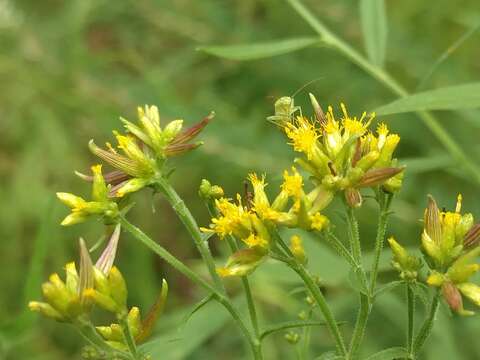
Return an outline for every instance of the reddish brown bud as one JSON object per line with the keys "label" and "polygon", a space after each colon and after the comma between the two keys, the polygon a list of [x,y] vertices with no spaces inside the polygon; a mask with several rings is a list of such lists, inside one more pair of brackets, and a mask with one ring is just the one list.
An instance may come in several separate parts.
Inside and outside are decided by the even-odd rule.
{"label": "reddish brown bud", "polygon": [[352,167],[355,167],[357,163],[360,159],[362,155],[361,140],[359,137],[356,142],[355,149],[355,151],[353,155],[351,163],[352,163]]}
{"label": "reddish brown bud", "polygon": [[478,223],[472,226],[472,227],[467,233],[464,237],[464,247],[470,247],[477,246],[480,242],[480,223]]}
{"label": "reddish brown bud", "polygon": [[462,297],[459,291],[455,285],[453,283],[449,282],[445,282],[442,287],[442,293],[444,298],[451,309],[456,312],[460,312],[463,311],[463,302]]}
{"label": "reddish brown bud", "polygon": [[394,168],[388,167],[390,168],[383,168],[370,170],[366,172],[360,181],[358,185],[360,187],[370,187],[380,185],[389,179],[403,171],[405,169],[404,167]]}
{"label": "reddish brown bud", "polygon": [[352,188],[347,188],[345,191],[345,197],[347,202],[350,207],[355,208],[359,208],[362,204],[362,196],[360,192],[356,189]]}
{"label": "reddish brown bud", "polygon": [[212,112],[211,113],[196,124],[184,130],[178,134],[170,144],[171,145],[176,145],[183,144],[186,142],[191,140],[198,135],[209,122],[214,118],[215,114],[216,113]]}

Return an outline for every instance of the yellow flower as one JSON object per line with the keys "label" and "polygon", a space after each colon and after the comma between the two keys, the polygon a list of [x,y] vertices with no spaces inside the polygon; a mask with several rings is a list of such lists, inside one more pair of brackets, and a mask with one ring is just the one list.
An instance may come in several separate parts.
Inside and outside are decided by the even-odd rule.
{"label": "yellow flower", "polygon": [[317,130],[313,124],[306,118],[302,116],[298,116],[294,122],[290,122],[285,124],[284,130],[287,137],[291,140],[291,144],[295,151],[305,153],[308,159],[311,160],[316,150],[317,144],[317,140],[319,136]]}
{"label": "yellow flower", "polygon": [[118,209],[117,204],[108,197],[109,191],[101,172],[101,165],[96,165],[91,167],[93,174],[92,197],[93,201],[87,201],[80,197],[69,193],[59,192],[57,194],[58,199],[71,208],[71,213],[62,221],[61,225],[67,226],[83,222],[92,216],[97,215],[105,217],[108,220],[110,220],[118,215]]}

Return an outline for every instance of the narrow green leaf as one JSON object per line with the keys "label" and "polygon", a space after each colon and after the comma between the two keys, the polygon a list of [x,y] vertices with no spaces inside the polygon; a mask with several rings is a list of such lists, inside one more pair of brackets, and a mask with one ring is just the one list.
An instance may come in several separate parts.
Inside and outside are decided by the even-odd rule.
{"label": "narrow green leaf", "polygon": [[414,111],[437,110],[448,110],[472,108],[476,108],[480,107],[480,83],[473,83],[447,87],[437,89],[418,93],[396,100],[386,105],[380,107],[375,110],[377,115],[383,115],[410,112]]}
{"label": "narrow green leaf", "polygon": [[305,321],[300,320],[296,321],[288,321],[278,324],[270,326],[265,329],[260,336],[261,339],[271,334],[284,330],[294,328],[317,326],[325,326],[326,324],[325,322],[317,321]]}
{"label": "narrow green leaf", "polygon": [[389,360],[408,357],[408,353],[406,349],[402,347],[393,347],[381,351],[374,354],[368,357],[367,360]]}
{"label": "narrow green leaf", "polygon": [[271,57],[285,54],[309,47],[315,44],[319,44],[322,40],[317,37],[303,37],[299,38],[286,39],[268,42],[237,45],[223,46],[210,46],[197,48],[202,51],[208,54],[232,60],[243,61],[248,60],[252,60]]}
{"label": "narrow green leaf", "polygon": [[360,6],[360,14],[362,30],[367,54],[371,62],[381,67],[384,65],[387,42],[387,21],[384,0],[361,0],[359,4]]}
{"label": "narrow green leaf", "polygon": [[385,293],[395,289],[397,287],[405,283],[404,281],[395,281],[388,283],[381,287],[375,292],[374,297],[377,297]]}

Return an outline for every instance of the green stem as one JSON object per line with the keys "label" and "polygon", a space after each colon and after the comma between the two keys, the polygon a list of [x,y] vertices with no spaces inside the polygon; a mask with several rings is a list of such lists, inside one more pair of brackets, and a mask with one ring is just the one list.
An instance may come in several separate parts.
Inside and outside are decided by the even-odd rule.
{"label": "green stem", "polygon": [[414,321],[415,303],[415,299],[413,291],[409,282],[406,282],[407,306],[407,336],[406,347],[409,354],[413,353],[412,352],[413,340],[414,334]]}
{"label": "green stem", "polygon": [[236,323],[247,340],[250,346],[256,360],[261,360],[262,356],[258,349],[258,341],[246,326],[239,313],[233,306],[228,298],[219,290],[212,286],[189,268],[164,248],[149,237],[138,228],[129,222],[123,217],[119,217],[123,228],[131,234],[138,240],[163,259],[170,265],[188,278],[193,282],[200,286],[213,295],[216,300],[228,311]]}
{"label": "green stem", "polygon": [[349,237],[351,252],[355,262],[361,266],[362,262],[362,256],[360,240],[359,229],[357,220],[354,213],[354,209],[345,203],[347,218],[346,216],[347,222],[347,226]]}
{"label": "green stem", "polygon": [[[363,339],[368,321],[368,319],[371,309],[371,293],[370,295],[360,292],[359,296],[360,300],[359,309],[349,349],[349,358],[354,358]],[[349,237],[352,250],[352,254],[359,266],[359,267],[353,271],[359,271],[362,283],[362,288],[367,289],[367,278],[362,264],[360,238],[358,222],[355,216],[354,209],[349,206],[345,202],[347,225]]]}
{"label": "green stem", "polygon": [[207,267],[211,277],[217,289],[218,289],[225,293],[225,290],[222,282],[216,271],[216,267],[212,255],[208,246],[208,242],[204,240],[199,228],[194,218],[183,200],[179,196],[175,190],[163,176],[158,176],[155,180],[155,184],[158,185],[159,190],[163,193],[175,212],[187,229],[191,236]]}
{"label": "green stem", "polygon": [[[324,43],[340,52],[381,83],[382,83],[394,93],[401,97],[405,97],[409,95],[406,89],[385,71],[381,68],[368,61],[365,57],[343,40],[334,34],[305,7],[300,0],[286,0],[292,7],[321,37]],[[435,117],[428,112],[422,111],[416,112],[420,118],[428,128],[437,138],[451,154],[455,158],[464,165],[464,166],[474,177],[480,183],[480,167],[469,159],[465,153]]]}
{"label": "green stem", "polygon": [[383,194],[380,189],[379,202],[380,200],[380,209],[377,230],[374,253],[374,259],[371,272],[370,285],[370,294],[374,294],[378,274],[378,270],[380,258],[383,248],[389,213],[389,210],[392,198],[391,194]]}
{"label": "green stem", "polygon": [[[241,280],[247,302],[250,319],[255,336],[258,341],[257,350],[262,355],[262,341],[261,332],[259,324],[258,319],[256,308],[248,278],[247,276],[242,276]],[[232,253],[233,253],[239,250],[239,247],[236,239],[232,236],[227,236],[227,242]],[[206,203],[207,208],[211,217],[218,217],[218,213],[212,202],[207,200]]]}
{"label": "green stem", "polygon": [[306,286],[310,291],[318,306],[325,320],[330,333],[334,339],[337,350],[340,355],[344,357],[347,355],[347,351],[344,340],[334,316],[325,298],[309,272],[302,264],[298,263],[288,247],[278,233],[274,231],[273,235],[276,241],[280,246],[289,256],[289,258],[286,263],[291,268],[301,277]]}
{"label": "green stem", "polygon": [[120,317],[119,318],[119,322],[122,328],[123,333],[125,342],[134,360],[140,359],[139,356],[134,338],[131,332],[131,330],[127,320],[127,316],[125,315]]}
{"label": "green stem", "polygon": [[329,229],[326,230],[326,234],[324,237],[329,244],[334,248],[334,250],[350,264],[352,268],[357,268],[360,266],[359,265],[353,257],[352,255],[344,245]]}
{"label": "green stem", "polygon": [[435,318],[439,306],[440,292],[441,291],[437,291],[432,300],[429,312],[424,322],[413,343],[412,353],[412,357],[415,359],[425,343],[430,334],[432,330]]}
{"label": "green stem", "polygon": [[349,358],[352,359],[356,357],[356,354],[363,339],[368,321],[369,316],[371,308],[371,303],[369,298],[366,294],[360,293],[360,305],[350,345]]}

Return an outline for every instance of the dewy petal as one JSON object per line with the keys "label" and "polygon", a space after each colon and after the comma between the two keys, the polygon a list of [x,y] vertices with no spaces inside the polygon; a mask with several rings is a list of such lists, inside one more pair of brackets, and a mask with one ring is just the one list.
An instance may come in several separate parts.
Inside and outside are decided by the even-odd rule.
{"label": "dewy petal", "polygon": [[201,121],[194,125],[184,130],[177,135],[170,144],[171,145],[182,144],[186,142],[191,140],[198,135],[209,122],[214,118],[215,114],[214,112],[211,112],[208,116],[204,117]]}
{"label": "dewy petal", "polygon": [[136,162],[130,159],[125,156],[114,153],[110,151],[105,150],[99,147],[90,139],[89,146],[92,153],[108,163],[114,167],[121,170],[126,173],[132,176],[140,176],[143,174],[142,169]]}
{"label": "dewy petal", "polygon": [[101,271],[106,275],[108,274],[113,265],[115,259],[119,238],[121,230],[121,225],[117,224],[113,232],[107,245],[99,258],[94,266]]}
{"label": "dewy petal", "polygon": [[428,203],[427,208],[425,212],[424,227],[426,232],[429,236],[436,244],[440,244],[441,240],[441,231],[440,214],[440,210],[439,210],[435,200],[431,195],[428,195]]}

